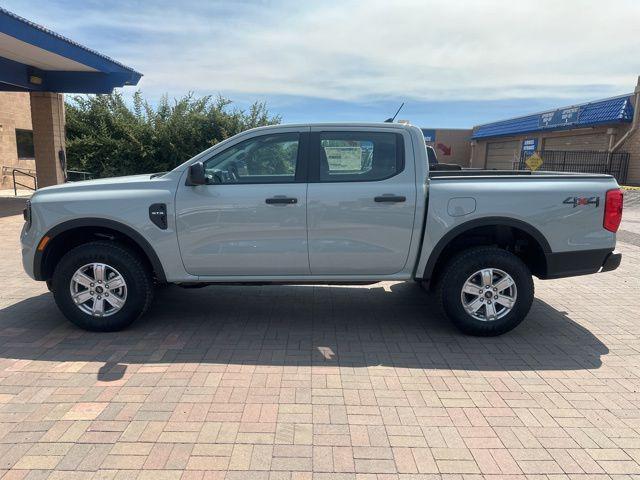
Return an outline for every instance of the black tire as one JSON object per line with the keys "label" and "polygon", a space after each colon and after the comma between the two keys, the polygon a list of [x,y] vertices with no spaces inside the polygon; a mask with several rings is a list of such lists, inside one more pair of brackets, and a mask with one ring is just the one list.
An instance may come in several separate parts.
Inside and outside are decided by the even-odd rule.
{"label": "black tire", "polygon": [[[476,336],[498,336],[511,330],[522,322],[530,310],[534,295],[534,285],[531,273],[526,265],[515,255],[505,250],[492,247],[479,247],[466,250],[454,257],[445,267],[439,287],[438,294],[442,309],[448,318],[464,333]],[[476,272],[488,268],[499,269],[511,276],[517,289],[517,294],[515,302],[510,312],[506,313],[503,317],[488,321],[479,320],[475,318],[465,310],[461,299],[462,289],[467,279]]]}
{"label": "black tire", "polygon": [[[54,298],[59,308],[70,321],[81,328],[91,331],[107,332],[120,330],[128,326],[145,312],[153,300],[153,282],[151,274],[136,253],[124,246],[113,242],[105,242],[101,241],[84,244],[73,249],[63,256],[55,268],[52,283]],[[116,269],[125,278],[127,291],[126,300],[120,310],[108,316],[97,317],[83,311],[74,303],[70,289],[71,280],[76,271],[84,265],[97,262],[106,264]]]}

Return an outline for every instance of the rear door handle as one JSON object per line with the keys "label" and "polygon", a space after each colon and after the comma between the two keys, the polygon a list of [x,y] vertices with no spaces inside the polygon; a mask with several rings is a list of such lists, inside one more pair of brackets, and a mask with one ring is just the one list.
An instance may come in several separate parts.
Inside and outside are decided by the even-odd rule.
{"label": "rear door handle", "polygon": [[375,202],[389,202],[394,203],[405,202],[407,197],[403,196],[390,194],[386,194],[381,196],[376,196],[374,199]]}
{"label": "rear door handle", "polygon": [[268,204],[296,204],[298,200],[296,200],[298,199],[293,197],[279,196],[273,196],[275,197],[268,198],[264,201]]}

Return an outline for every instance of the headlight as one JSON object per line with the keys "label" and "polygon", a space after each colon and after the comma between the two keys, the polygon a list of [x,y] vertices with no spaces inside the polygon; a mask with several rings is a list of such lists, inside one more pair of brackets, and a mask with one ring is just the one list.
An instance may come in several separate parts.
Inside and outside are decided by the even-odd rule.
{"label": "headlight", "polygon": [[26,205],[23,211],[23,216],[26,224],[26,228],[29,229],[31,225],[32,219],[31,201],[27,199]]}

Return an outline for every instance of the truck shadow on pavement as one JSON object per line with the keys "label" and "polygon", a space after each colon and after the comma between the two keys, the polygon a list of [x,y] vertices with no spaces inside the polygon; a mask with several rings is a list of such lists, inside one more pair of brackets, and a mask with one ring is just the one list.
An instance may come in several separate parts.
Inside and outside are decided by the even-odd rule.
{"label": "truck shadow on pavement", "polygon": [[461,335],[439,312],[434,299],[412,282],[368,287],[310,286],[270,286],[254,287],[216,286],[193,290],[169,287],[158,290],[155,303],[147,314],[125,331],[114,333],[90,333],[76,328],[61,315],[49,293],[30,298],[0,310],[0,358],[50,361],[103,362],[97,378],[108,381],[121,378],[129,364],[196,363],[274,366],[398,367],[403,368],[487,371],[576,370],[598,368],[602,365],[601,357],[609,352],[608,348],[589,331],[543,301],[535,300],[531,313],[517,329],[500,337],[478,338]]}

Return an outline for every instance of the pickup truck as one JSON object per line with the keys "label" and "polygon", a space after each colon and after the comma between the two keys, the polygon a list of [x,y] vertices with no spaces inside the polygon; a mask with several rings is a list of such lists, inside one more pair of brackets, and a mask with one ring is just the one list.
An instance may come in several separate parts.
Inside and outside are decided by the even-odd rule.
{"label": "pickup truck", "polygon": [[156,286],[169,283],[192,287],[214,284],[368,284],[384,281],[415,281],[436,292],[445,313],[464,333],[485,336],[503,334],[518,325],[528,313],[534,296],[533,276],[548,279],[614,270],[622,259],[614,250],[622,209],[622,193],[613,177],[607,175],[469,170],[430,172],[422,131],[408,124],[348,124],[278,125],[249,130],[221,142],[169,172],[69,183],[37,190],[27,205],[21,239],[24,270],[35,280],[46,281],[60,310],[76,325],[94,331],[121,330],[143,314],[151,304]]}

